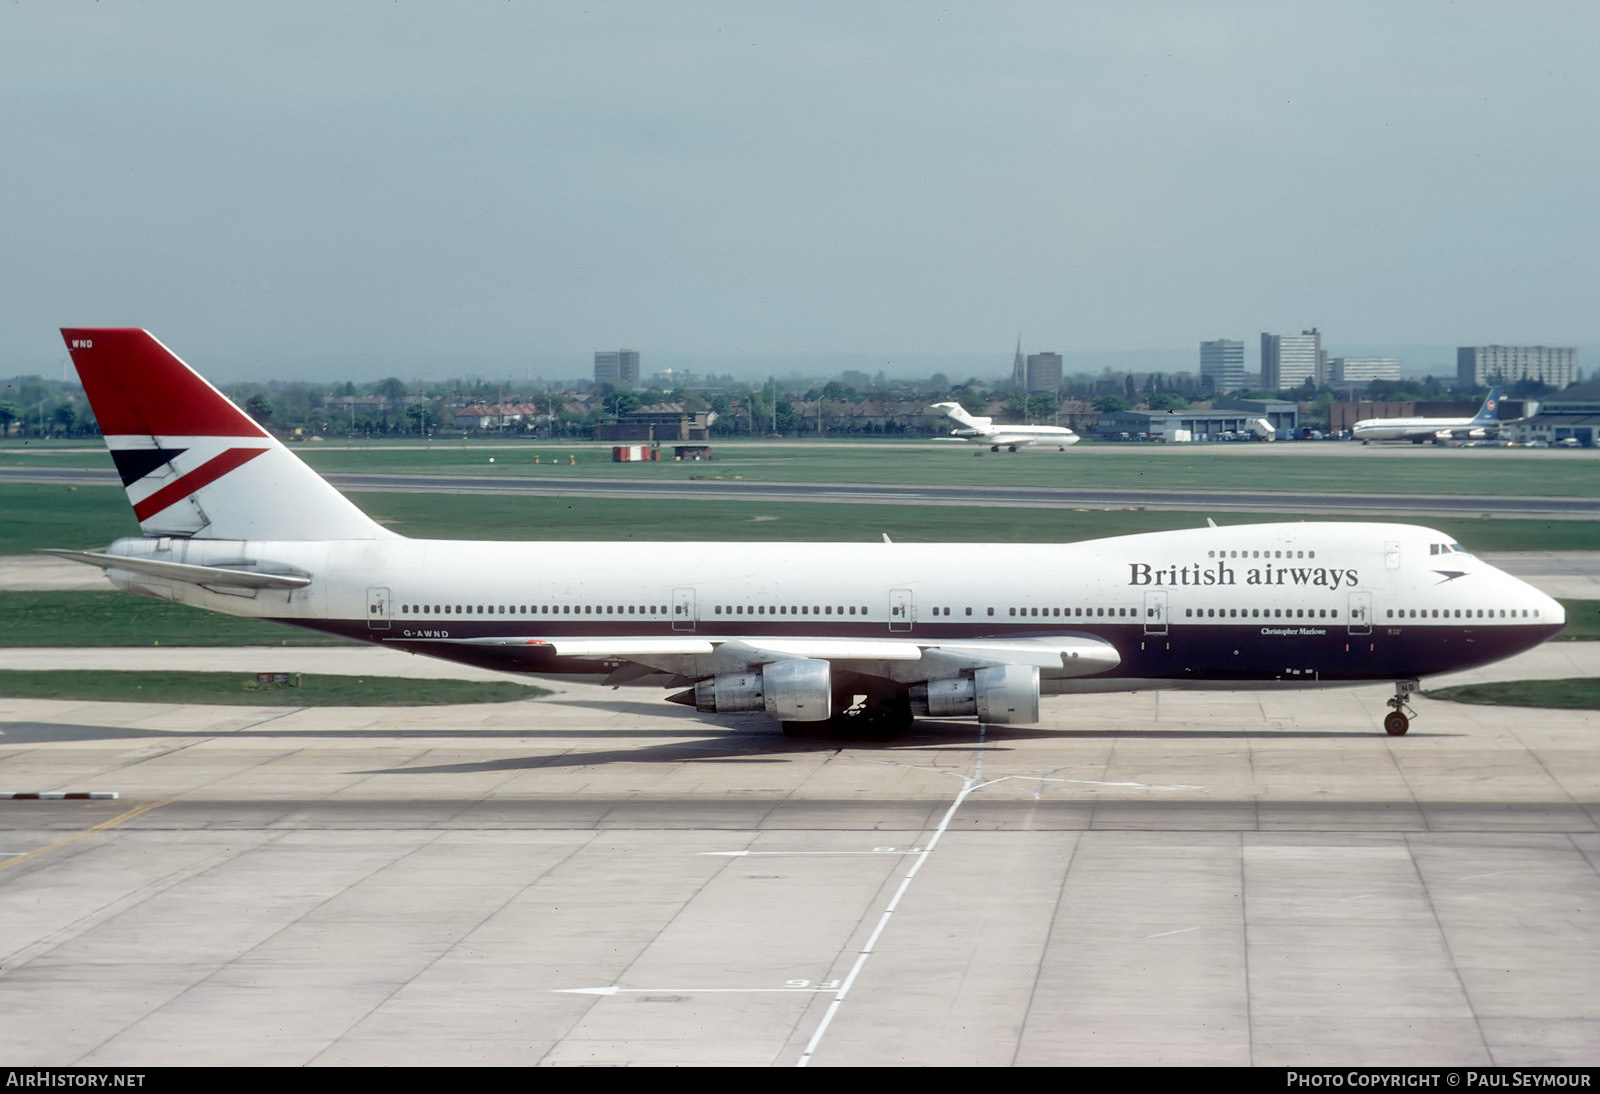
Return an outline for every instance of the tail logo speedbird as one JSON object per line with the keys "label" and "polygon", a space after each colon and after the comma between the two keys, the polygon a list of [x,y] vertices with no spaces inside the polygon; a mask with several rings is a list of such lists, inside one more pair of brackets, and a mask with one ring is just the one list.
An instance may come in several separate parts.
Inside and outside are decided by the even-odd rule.
{"label": "tail logo speedbird", "polygon": [[135,517],[142,522],[255,458],[264,454],[268,449],[258,447],[254,448],[230,448],[133,505]]}

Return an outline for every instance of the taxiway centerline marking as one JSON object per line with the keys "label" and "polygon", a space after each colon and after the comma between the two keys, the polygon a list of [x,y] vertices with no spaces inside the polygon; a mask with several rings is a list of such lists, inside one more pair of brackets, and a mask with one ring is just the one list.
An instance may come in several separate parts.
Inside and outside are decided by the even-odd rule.
{"label": "taxiway centerline marking", "polygon": [[713,988],[700,987],[626,988],[618,986],[592,988],[552,989],[554,993],[586,994],[601,996],[608,996],[623,993],[650,994],[660,994],[737,993],[818,993],[836,990],[832,988]]}

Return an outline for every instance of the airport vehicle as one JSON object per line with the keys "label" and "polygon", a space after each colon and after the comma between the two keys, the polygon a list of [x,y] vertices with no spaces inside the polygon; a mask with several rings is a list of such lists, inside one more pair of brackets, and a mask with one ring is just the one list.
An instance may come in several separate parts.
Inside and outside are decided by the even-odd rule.
{"label": "airport vehicle", "polygon": [[957,423],[957,427],[950,431],[951,435],[982,445],[990,445],[990,452],[997,452],[1003,447],[1014,453],[1024,446],[1052,446],[1064,451],[1066,446],[1077,443],[1080,438],[1073,430],[1062,426],[994,425],[992,417],[973,417],[957,402],[933,403],[930,409],[942,411],[946,416]]}
{"label": "airport vehicle", "polygon": [[1429,418],[1422,417],[1365,419],[1356,423],[1352,430],[1354,437],[1365,443],[1375,440],[1408,440],[1416,445],[1428,442],[1441,443],[1451,440],[1481,440],[1497,435],[1500,423],[1497,410],[1502,388],[1493,388],[1475,417],[1465,419]]}
{"label": "airport vehicle", "polygon": [[1562,629],[1562,606],[1427,528],[1385,523],[1279,523],[1148,533],[1073,544],[727,543],[476,542],[406,539],[373,521],[149,334],[139,329],[66,329],[64,336],[143,533],[96,551],[51,552],[100,567],[124,590],[510,672],[681,688],[671,699],[710,713],[762,712],[797,733],[820,726],[888,735],[922,716],[972,716],[994,725],[1035,723],[1041,694],[1171,687],[1238,689],[1394,682],[1386,732],[1407,732],[1407,698],[1424,676],[1482,665],[1531,648]]}

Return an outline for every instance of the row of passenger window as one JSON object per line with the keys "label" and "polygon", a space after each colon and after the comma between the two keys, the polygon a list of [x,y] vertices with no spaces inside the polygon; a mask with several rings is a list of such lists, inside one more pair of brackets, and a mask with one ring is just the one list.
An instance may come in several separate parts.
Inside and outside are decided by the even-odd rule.
{"label": "row of passenger window", "polygon": [[1222,618],[1325,619],[1339,619],[1338,609],[1185,609],[1185,618]]}
{"label": "row of passenger window", "polygon": [[809,606],[781,605],[772,606],[762,605],[751,606],[741,605],[717,605],[712,609],[715,615],[802,616],[858,615],[865,616],[869,613],[866,606],[853,606],[813,605]]}
{"label": "row of passenger window", "polygon": [[[666,605],[531,605],[428,605],[402,604],[401,615],[420,616],[475,615],[533,615],[537,616],[584,615],[661,617],[670,614]],[[716,615],[801,616],[867,616],[866,606],[770,606],[718,605],[713,608]],[[1450,609],[1387,609],[1386,619],[1449,618],[1539,618],[1539,609]],[[1185,618],[1308,618],[1339,619],[1338,609],[1206,609],[1185,609]],[[1137,617],[1137,608],[1077,607],[1009,607],[1008,617],[1086,618]],[[934,607],[931,613],[934,617],[949,617],[952,611],[950,607]],[[996,616],[996,607],[984,608],[986,617]],[[681,616],[687,609],[680,604],[671,610]],[[975,610],[969,606],[962,611],[970,618]],[[1145,615],[1155,618],[1156,610],[1148,607]]]}
{"label": "row of passenger window", "polygon": [[[654,617],[668,615],[668,608],[663,605],[608,605],[602,606],[584,605],[428,605],[404,604],[399,608],[402,615],[432,616],[437,615],[520,615],[524,616],[589,615],[640,616]],[[685,608],[681,604],[674,609],[676,614],[683,614]]]}
{"label": "row of passenger window", "polygon": [[1531,611],[1524,609],[1500,610],[1492,609],[1388,609],[1385,618],[1394,619],[1439,618],[1467,619],[1500,618],[1538,618],[1540,614],[1538,608]]}
{"label": "row of passenger window", "polygon": [[[1011,607],[1006,609],[1009,617],[1048,617],[1052,618],[1127,617],[1137,616],[1137,608],[1079,607]],[[936,617],[952,615],[952,607],[934,607],[930,613]],[[987,617],[994,617],[997,613],[995,606],[983,609]],[[963,610],[966,617],[974,616],[974,608],[968,607]]]}
{"label": "row of passenger window", "polygon": [[1262,559],[1315,559],[1315,550],[1307,551],[1280,550],[1276,551],[1264,550],[1211,550],[1207,552],[1207,558]]}

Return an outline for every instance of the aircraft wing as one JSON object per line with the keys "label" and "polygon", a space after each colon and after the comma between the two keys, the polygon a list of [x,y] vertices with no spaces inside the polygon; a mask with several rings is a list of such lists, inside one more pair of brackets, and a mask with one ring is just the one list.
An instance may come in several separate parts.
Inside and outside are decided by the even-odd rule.
{"label": "aircraft wing", "polygon": [[742,671],[784,660],[819,659],[868,675],[878,675],[903,681],[954,676],[980,668],[1012,664],[1036,667],[1057,677],[1091,675],[1116,667],[1121,659],[1112,643],[1090,635],[1065,634],[1057,636],[957,639],[942,641],[887,638],[750,637],[732,638],[693,635],[556,638],[517,636],[426,640],[454,644],[525,648],[531,653],[610,661],[626,661],[688,679]]}
{"label": "aircraft wing", "polygon": [[1049,443],[1060,443],[1061,438],[1042,437],[1034,434],[1007,433],[1002,427],[995,432],[975,439],[983,443],[994,445],[1016,446],[1031,445],[1042,442]]}

